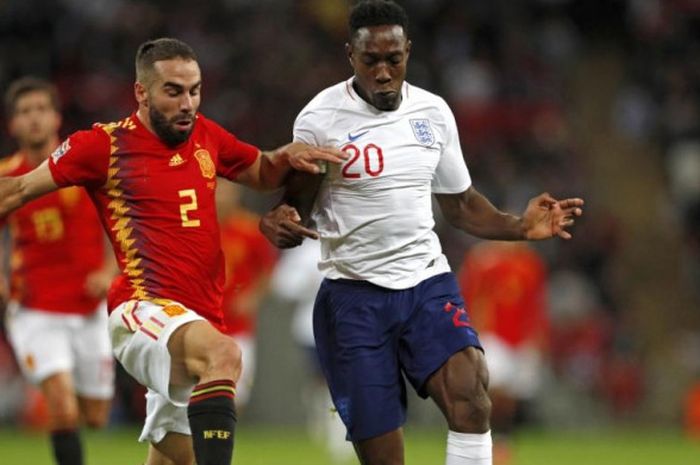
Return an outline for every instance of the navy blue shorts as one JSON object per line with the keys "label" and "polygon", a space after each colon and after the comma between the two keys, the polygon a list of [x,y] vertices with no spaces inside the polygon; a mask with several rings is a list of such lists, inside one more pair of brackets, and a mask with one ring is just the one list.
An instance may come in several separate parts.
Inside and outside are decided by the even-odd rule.
{"label": "navy blue shorts", "polygon": [[348,429],[348,440],[357,441],[375,437],[398,428],[404,423],[406,415],[406,389],[404,375],[422,398],[427,397],[424,386],[428,378],[445,363],[450,356],[468,346],[481,347],[476,330],[471,327],[454,274],[444,273],[425,280],[412,288],[401,290],[392,290],[374,285],[365,281],[339,280],[324,280],[317,296],[314,311],[314,332],[321,365],[329,386],[336,409]]}

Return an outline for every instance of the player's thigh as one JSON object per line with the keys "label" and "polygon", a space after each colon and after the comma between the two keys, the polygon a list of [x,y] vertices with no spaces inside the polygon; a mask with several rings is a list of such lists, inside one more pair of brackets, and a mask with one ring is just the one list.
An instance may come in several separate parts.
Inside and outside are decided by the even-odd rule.
{"label": "player's thigh", "polygon": [[79,322],[72,329],[72,335],[71,339],[73,354],[75,360],[74,375],[76,390],[80,397],[97,400],[109,400],[114,394],[114,379],[115,375],[114,364],[108,330],[108,319],[106,305],[103,303],[91,314],[80,317]]}
{"label": "player's thigh", "polygon": [[194,465],[194,455],[191,436],[178,433],[169,433],[158,443],[150,443],[147,460],[145,465]]}
{"label": "player's thigh", "polygon": [[109,317],[109,332],[114,355],[129,374],[141,384],[159,393],[177,404],[186,406],[196,379],[183,375],[183,369],[172,374],[173,357],[171,357],[169,345],[173,338],[178,339],[181,344],[175,344],[177,357],[182,358],[183,349],[178,349],[182,343],[182,338],[176,337],[180,329],[205,320],[195,312],[179,305],[162,306],[151,302],[133,300],[122,303],[114,309]]}
{"label": "player's thigh", "polygon": [[231,379],[236,383],[240,377],[242,366],[240,349],[232,338],[223,334],[205,320],[191,322],[176,329],[170,338],[167,345],[172,360],[171,373],[171,384],[184,384],[191,383],[193,379],[199,382],[222,378]]}
{"label": "player's thigh", "polygon": [[451,429],[460,432],[487,432],[491,405],[488,395],[488,371],[485,359],[482,351],[474,347],[467,347],[452,355],[434,374],[430,376],[425,385],[425,390],[442,411]]}
{"label": "player's thigh", "polygon": [[[403,326],[399,348],[399,359],[407,378],[421,397],[425,398],[428,394],[426,388],[428,379],[448,363],[457,354],[469,347],[482,348],[476,331],[471,326],[465,305],[453,273],[444,273],[425,280],[414,288],[417,307]],[[461,360],[462,356],[458,356],[456,360]]]}
{"label": "player's thigh", "polygon": [[10,342],[23,375],[32,383],[38,385],[44,380],[55,373],[72,372],[74,365],[73,354],[71,348],[70,317],[43,311],[23,308],[16,302],[9,302],[6,318],[6,326]]}
{"label": "player's thigh", "polygon": [[51,374],[40,382],[39,387],[47,402],[48,410],[53,422],[66,423],[72,424],[78,421],[78,404],[72,377],[70,373],[65,371]]}

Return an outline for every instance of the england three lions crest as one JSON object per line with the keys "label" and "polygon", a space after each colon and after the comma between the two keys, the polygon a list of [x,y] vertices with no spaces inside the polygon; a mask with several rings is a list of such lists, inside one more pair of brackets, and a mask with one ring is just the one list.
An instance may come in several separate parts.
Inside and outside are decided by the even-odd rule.
{"label": "england three lions crest", "polygon": [[435,143],[435,138],[429,121],[428,119],[411,119],[410,122],[414,135],[416,139],[421,145],[427,146],[431,146]]}

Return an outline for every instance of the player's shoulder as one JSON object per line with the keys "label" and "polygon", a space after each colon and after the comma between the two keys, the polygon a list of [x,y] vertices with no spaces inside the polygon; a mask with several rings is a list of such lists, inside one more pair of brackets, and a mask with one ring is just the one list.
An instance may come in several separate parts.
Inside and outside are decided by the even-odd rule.
{"label": "player's shoulder", "polygon": [[437,94],[418,86],[413,85],[406,82],[405,84],[406,88],[405,93],[411,101],[425,105],[435,107],[437,110],[442,111],[449,110],[449,106],[444,98]]}
{"label": "player's shoulder", "polygon": [[220,135],[224,133],[229,133],[231,132],[215,121],[211,119],[200,113],[195,114],[195,120],[194,133],[199,134],[205,133],[210,134],[215,136]]}
{"label": "player's shoulder", "polygon": [[348,85],[346,81],[343,81],[324,89],[314,96],[300,112],[300,116],[306,114],[313,112],[335,111],[342,103],[347,94],[346,86]]}
{"label": "player's shoulder", "polygon": [[107,123],[102,123],[100,122],[94,123],[90,131],[94,131],[96,133],[102,133],[111,134],[117,131],[133,131],[137,129],[137,123],[135,115],[131,115],[118,121],[111,122]]}
{"label": "player's shoulder", "polygon": [[14,176],[18,174],[24,164],[24,156],[19,152],[7,157],[0,159],[0,176]]}

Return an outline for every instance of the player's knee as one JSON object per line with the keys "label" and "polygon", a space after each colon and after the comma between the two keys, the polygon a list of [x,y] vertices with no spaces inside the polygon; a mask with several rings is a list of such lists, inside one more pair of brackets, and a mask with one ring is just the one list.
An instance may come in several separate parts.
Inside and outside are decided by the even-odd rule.
{"label": "player's knee", "polygon": [[77,406],[74,400],[70,398],[65,399],[56,398],[52,399],[49,399],[48,404],[49,417],[51,425],[53,429],[63,429],[67,430],[77,428],[80,420]]}
{"label": "player's knee", "polygon": [[232,338],[223,336],[213,343],[208,353],[208,370],[211,375],[237,381],[240,376],[242,368],[242,356],[240,348]]}
{"label": "player's knee", "polygon": [[95,429],[102,429],[107,425],[108,421],[108,415],[103,412],[86,412],[84,418],[85,425],[90,428]]}

